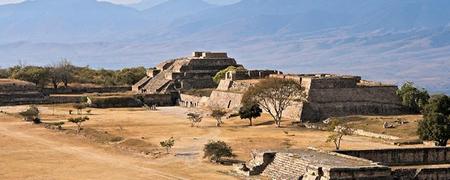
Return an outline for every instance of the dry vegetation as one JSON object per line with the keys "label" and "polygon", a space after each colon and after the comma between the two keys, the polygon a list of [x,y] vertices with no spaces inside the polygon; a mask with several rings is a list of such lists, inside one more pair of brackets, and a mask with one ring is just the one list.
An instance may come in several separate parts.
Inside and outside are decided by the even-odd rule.
{"label": "dry vegetation", "polygon": [[[0,179],[22,179],[26,178],[49,179],[92,179],[96,178],[121,179],[175,179],[179,178],[194,179],[204,178],[225,179],[236,179],[227,173],[232,167],[212,164],[203,159],[202,148],[209,140],[223,140],[233,148],[237,160],[248,160],[251,151],[257,149],[296,149],[314,147],[333,150],[333,144],[325,142],[329,132],[312,130],[291,126],[291,122],[283,121],[282,128],[275,128],[269,116],[265,115],[255,120],[253,127],[248,127],[248,120],[242,120],[237,117],[229,119],[223,119],[224,123],[221,127],[216,127],[216,120],[208,117],[204,118],[199,127],[191,127],[186,115],[189,109],[178,107],[161,108],[157,111],[149,111],[143,108],[91,109],[90,120],[84,124],[84,129],[80,135],[75,134],[76,125],[69,123],[63,124],[64,131],[46,129],[42,126],[26,123],[15,116],[0,114]],[[373,148],[394,147],[376,139],[354,136],[345,136],[342,146],[343,149],[351,148],[362,149]],[[39,106],[42,113],[43,122],[58,122],[78,115],[69,115],[68,111],[73,107],[69,105],[61,105],[53,106]],[[166,154],[164,149],[159,146],[160,142],[174,136],[175,144],[170,154]],[[6,108],[0,107],[4,111],[16,113],[27,107],[21,106]],[[356,126],[363,124],[358,121],[350,121]]]}

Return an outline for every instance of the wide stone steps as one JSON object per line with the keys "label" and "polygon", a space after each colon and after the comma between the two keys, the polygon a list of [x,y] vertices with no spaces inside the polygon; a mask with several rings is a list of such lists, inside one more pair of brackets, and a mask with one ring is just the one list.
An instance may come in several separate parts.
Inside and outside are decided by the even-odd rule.
{"label": "wide stone steps", "polygon": [[166,79],[165,77],[165,73],[160,73],[150,80],[144,88],[144,90],[145,88],[147,93],[159,93],[161,89],[163,89],[171,80]]}
{"label": "wide stone steps", "polygon": [[304,164],[300,161],[292,157],[291,157],[287,154],[282,154],[278,153],[275,157],[274,161],[266,167],[262,174],[264,176],[279,180],[291,180],[298,179],[303,176],[306,172],[306,168]]}

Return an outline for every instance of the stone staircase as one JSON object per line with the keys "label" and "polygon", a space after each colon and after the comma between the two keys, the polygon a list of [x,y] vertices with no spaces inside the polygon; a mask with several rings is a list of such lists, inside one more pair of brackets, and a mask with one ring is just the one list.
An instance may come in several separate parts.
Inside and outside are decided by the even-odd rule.
{"label": "stone staircase", "polygon": [[168,85],[168,84],[171,80],[165,78],[165,73],[161,72],[163,73],[160,73],[151,79],[144,88],[145,90],[146,88],[146,93],[160,93],[163,88]]}
{"label": "stone staircase", "polygon": [[287,180],[294,180],[301,179],[306,172],[306,164],[300,160],[294,157],[292,157],[292,154],[288,153],[277,153],[272,163],[269,164],[265,169],[261,175],[268,177],[272,179]]}

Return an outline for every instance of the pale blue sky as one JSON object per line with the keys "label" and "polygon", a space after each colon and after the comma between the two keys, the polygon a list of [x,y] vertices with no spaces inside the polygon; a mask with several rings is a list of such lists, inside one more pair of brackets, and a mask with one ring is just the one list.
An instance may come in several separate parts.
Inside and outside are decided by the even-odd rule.
{"label": "pale blue sky", "polygon": [[[217,4],[231,4],[239,1],[241,0],[204,0],[210,3]],[[103,1],[107,1],[119,4],[129,4],[136,3],[142,0],[100,0]],[[0,5],[13,3],[17,3],[25,1],[26,0],[0,0]]]}

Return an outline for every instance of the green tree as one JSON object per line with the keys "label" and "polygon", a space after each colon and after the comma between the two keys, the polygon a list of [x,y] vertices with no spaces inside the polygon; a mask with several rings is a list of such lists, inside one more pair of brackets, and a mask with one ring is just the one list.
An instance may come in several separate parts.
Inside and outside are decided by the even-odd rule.
{"label": "green tree", "polygon": [[288,107],[295,101],[301,101],[305,98],[304,88],[297,81],[288,79],[269,78],[262,80],[254,86],[250,88],[243,96],[243,103],[254,102],[258,103],[260,107],[270,114],[274,120],[277,127],[281,127],[281,122],[284,110]]}
{"label": "green tree", "polygon": [[132,85],[136,83],[144,77],[146,76],[146,69],[143,67],[138,67],[134,68],[125,68],[117,72],[116,77],[118,78],[116,78],[119,84],[130,85]]}
{"label": "green tree", "polygon": [[397,95],[401,98],[402,102],[403,105],[408,108],[409,111],[413,113],[420,113],[425,105],[427,104],[430,97],[428,93],[425,89],[415,87],[414,83],[410,82],[407,82],[397,91]]}
{"label": "green tree", "polygon": [[82,123],[83,123],[88,120],[90,119],[86,116],[85,117],[69,118],[68,121],[69,122],[73,123],[77,125],[77,133],[78,135],[81,130],[82,128]]}
{"label": "green tree", "polygon": [[175,142],[174,138],[172,136],[171,138],[160,142],[160,146],[164,148],[165,148],[166,152],[169,153],[170,149],[174,146]]}
{"label": "green tree", "polygon": [[225,142],[221,141],[211,141],[205,145],[203,149],[204,153],[204,158],[208,158],[209,160],[213,162],[217,162],[221,160],[221,158],[226,157],[234,157],[233,151],[231,147],[226,144]]}
{"label": "green tree", "polygon": [[247,104],[249,103],[247,103],[242,106],[239,111],[239,115],[241,119],[248,119],[249,121],[249,126],[253,126],[253,122],[252,121],[253,119],[261,116],[262,110],[259,105],[260,104],[254,103]]}
{"label": "green tree", "polygon": [[50,74],[48,70],[48,69],[42,67],[32,66],[27,66],[23,68],[20,69],[20,70],[13,72],[15,73],[11,76],[15,79],[18,79],[31,82],[40,87],[44,87],[48,82]]}
{"label": "green tree", "polygon": [[216,82],[218,85],[222,79],[224,79],[227,72],[239,71],[240,70],[245,70],[245,68],[241,66],[237,67],[233,66],[230,66],[222,70],[217,73],[216,74],[213,78],[214,82]]}
{"label": "green tree", "polygon": [[58,61],[57,67],[60,77],[60,79],[63,83],[66,88],[67,88],[69,83],[73,81],[74,78],[73,73],[75,66],[72,65],[70,61],[66,59],[62,59],[59,63]]}
{"label": "green tree", "polygon": [[419,136],[422,140],[430,140],[435,141],[436,146],[446,146],[449,138],[450,138],[450,98],[445,95],[434,95],[429,99],[429,103],[423,108],[423,120],[419,121],[417,132]]}
{"label": "green tree", "polygon": [[450,99],[447,95],[441,94],[437,94],[439,95],[434,95],[429,99],[428,104],[425,105],[423,109],[423,113],[426,117],[427,114],[436,113],[440,113],[446,116],[450,114]]}

